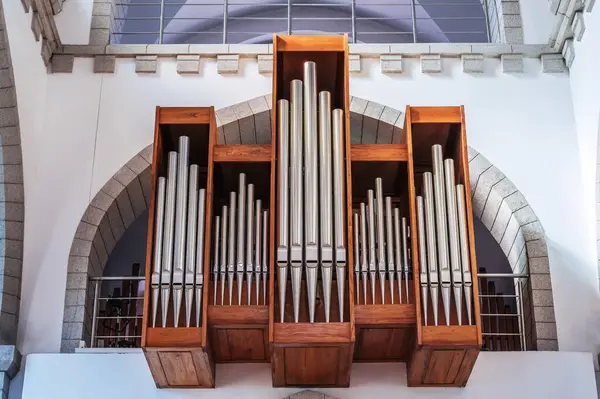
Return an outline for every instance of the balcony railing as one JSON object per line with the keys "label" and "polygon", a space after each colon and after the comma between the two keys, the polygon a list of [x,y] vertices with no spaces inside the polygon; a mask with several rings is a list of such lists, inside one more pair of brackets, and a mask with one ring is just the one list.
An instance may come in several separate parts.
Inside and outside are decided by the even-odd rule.
{"label": "balcony railing", "polygon": [[483,345],[483,350],[494,351],[527,351],[526,320],[527,309],[525,305],[526,290],[529,274],[512,274],[484,273],[478,273],[479,281],[480,311],[482,327]]}
{"label": "balcony railing", "polygon": [[166,43],[270,43],[273,33],[310,35],[315,34],[348,34],[351,43],[400,43],[465,42],[469,43],[498,41],[498,13],[495,0],[268,0],[115,0],[111,36],[111,43],[136,43],[143,44]]}
{"label": "balcony railing", "polygon": [[120,348],[133,348],[141,346],[141,338],[143,311],[143,290],[144,276],[120,276],[118,277],[94,277],[90,279],[94,289],[94,295],[91,338],[90,343],[91,347]]}

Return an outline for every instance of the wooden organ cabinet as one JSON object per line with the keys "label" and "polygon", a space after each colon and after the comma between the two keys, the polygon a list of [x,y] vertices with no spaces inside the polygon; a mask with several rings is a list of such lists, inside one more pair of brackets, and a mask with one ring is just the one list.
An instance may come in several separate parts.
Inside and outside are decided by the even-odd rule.
{"label": "wooden organ cabinet", "polygon": [[272,143],[264,145],[219,144],[213,107],[157,108],[149,220],[142,346],[157,388],[215,388],[215,363],[271,363],[273,386],[349,387],[352,362],[406,362],[409,386],[465,386],[482,345],[464,114],[463,107],[407,107],[403,133],[394,144],[352,144],[350,134],[348,49],[347,36],[308,37],[275,35],[273,43],[273,84]]}

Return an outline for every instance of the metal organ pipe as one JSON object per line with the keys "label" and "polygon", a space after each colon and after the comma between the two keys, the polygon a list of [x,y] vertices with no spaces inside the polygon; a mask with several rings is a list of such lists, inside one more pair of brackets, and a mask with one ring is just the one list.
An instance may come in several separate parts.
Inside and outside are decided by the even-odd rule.
{"label": "metal organ pipe", "polygon": [[433,176],[431,172],[425,172],[423,175],[423,190],[425,214],[426,235],[427,253],[428,280],[430,288],[431,299],[434,319],[434,325],[438,326],[438,293],[439,279],[437,263],[437,247],[436,240],[434,199],[433,186]]}
{"label": "metal organ pipe", "polygon": [[417,195],[416,199],[417,207],[417,223],[419,260],[420,268],[420,276],[421,294],[423,306],[424,324],[428,326],[428,275],[427,258],[425,238],[425,222],[423,197]]}
{"label": "metal organ pipe", "polygon": [[162,328],[166,327],[169,301],[172,284],[173,245],[173,240],[175,221],[175,205],[178,155],[174,150],[168,153],[167,181],[164,229],[162,257],[161,288],[161,304]]}
{"label": "metal organ pipe", "polygon": [[374,199],[374,195],[373,190],[368,190],[368,221],[368,234],[369,256],[369,271],[371,280],[371,284],[372,304],[375,304],[375,286],[376,270],[375,231]]}
{"label": "metal organ pipe", "polygon": [[259,296],[261,281],[262,263],[261,259],[262,249],[262,219],[261,221],[262,213],[262,201],[258,199],[255,205],[255,215],[254,219],[255,231],[254,233],[255,237],[254,262],[256,278],[256,304],[259,305]]}
{"label": "metal organ pipe", "polygon": [[442,146],[437,144],[432,147],[433,169],[433,180],[435,204],[436,227],[438,256],[441,284],[442,298],[446,320],[446,324],[450,325],[450,295],[451,277],[448,250],[448,238],[446,208],[444,181],[444,174],[442,158]]}
{"label": "metal organ pipe", "polygon": [[189,188],[187,206],[188,210],[187,215],[187,234],[185,244],[185,283],[184,281],[186,312],[185,317],[186,323],[186,327],[190,327],[191,323],[191,318],[194,290],[195,271],[196,267],[196,256],[197,242],[196,244],[197,230],[199,229],[203,231],[203,225],[198,225],[197,215],[203,211],[198,209],[198,176],[199,172],[198,165],[191,165],[189,169]]}
{"label": "metal organ pipe", "polygon": [[408,239],[409,229],[406,217],[402,217],[402,249],[403,253],[402,262],[403,265],[402,270],[404,277],[405,283],[405,287],[407,303],[410,303],[409,289],[409,285],[408,281],[409,277],[409,256]]}
{"label": "metal organ pipe", "polygon": [[394,241],[396,268],[398,286],[399,298],[399,303],[402,304],[402,251],[401,240],[402,240],[400,224],[400,213],[398,208],[394,208]]}
{"label": "metal organ pipe", "polygon": [[238,196],[237,223],[237,277],[238,299],[238,305],[241,305],[242,301],[242,289],[244,273],[244,257],[245,233],[246,195],[246,176],[244,173],[240,173],[239,178]]}
{"label": "metal organ pipe", "polygon": [[264,284],[263,285],[263,300],[265,305],[267,304],[266,297],[267,278],[268,268],[268,233],[269,229],[268,224],[268,211],[264,209],[263,213],[262,242],[262,271]]}
{"label": "metal organ pipe", "polygon": [[219,258],[220,254],[220,216],[215,216],[214,241],[213,274],[214,290],[213,305],[217,305],[217,291],[219,274],[220,260]]}
{"label": "metal organ pipe", "polygon": [[165,177],[158,177],[157,186],[157,201],[155,217],[156,223],[154,238],[154,246],[153,269],[151,280],[152,288],[152,326],[156,327],[156,320],[158,312],[158,307],[160,287],[161,267],[162,261],[164,220],[165,214],[165,201],[166,181]]}
{"label": "metal organ pipe", "polygon": [[196,326],[200,327],[200,319],[202,308],[202,295],[204,283],[204,243],[205,239],[204,232],[205,230],[206,190],[201,188],[198,192],[198,219],[197,226],[198,224],[197,255],[195,269],[194,273],[195,277],[196,305]]}
{"label": "metal organ pipe", "polygon": [[235,270],[235,239],[236,217],[236,192],[230,192],[229,216],[228,239],[228,255],[227,264],[229,300],[229,305],[232,305],[232,298],[233,282]]}
{"label": "metal organ pipe", "polygon": [[303,183],[302,176],[303,170],[302,147],[302,137],[303,133],[302,126],[302,81],[298,80],[292,80],[290,91],[291,95],[290,130],[290,155],[291,221],[290,225],[291,239],[290,253],[291,263],[292,296],[293,302],[294,322],[299,322],[299,309],[301,282],[302,275],[304,239],[303,234],[303,213],[304,208],[303,197]]}
{"label": "metal organ pipe", "polygon": [[[359,216],[357,212],[353,214],[354,246],[354,264],[355,280],[358,284],[360,272],[360,263],[359,252],[360,254],[359,247],[360,247],[359,240],[359,228],[360,230],[359,221]],[[360,304],[360,291],[357,287],[356,292],[356,304]]]}
{"label": "metal organ pipe", "polygon": [[[278,111],[278,132],[279,136],[278,145],[278,173],[279,193],[278,197],[279,227],[279,233],[277,254],[279,293],[280,321],[284,321],[285,302],[286,298],[287,275],[289,260],[289,179],[290,170],[289,161],[290,157],[289,148],[289,102],[284,99],[277,101]],[[260,218],[257,218],[257,224],[260,224]]]}
{"label": "metal organ pipe", "polygon": [[[323,91],[319,93],[319,108],[318,112],[319,130],[319,155],[320,199],[320,254],[325,313],[325,321],[329,323],[330,317],[331,295],[333,252],[333,229],[332,184],[332,149],[331,138],[332,134],[331,121],[331,98],[329,92]],[[341,194],[336,192],[337,195]]]}
{"label": "metal organ pipe", "polygon": [[174,327],[178,327],[181,308],[184,280],[186,223],[188,184],[189,148],[189,137],[185,136],[179,136],[179,156],[177,170],[176,204],[175,211],[174,252],[173,257],[173,295],[174,317]]}
{"label": "metal organ pipe", "polygon": [[393,223],[392,204],[391,197],[386,197],[385,200],[386,231],[386,248],[387,252],[388,274],[390,282],[390,289],[391,303],[394,304],[394,279],[395,269],[394,265],[393,234]]}
{"label": "metal organ pipe", "polygon": [[462,290],[463,292],[459,239],[456,199],[456,192],[454,172],[454,162],[451,158],[444,161],[445,183],[447,210],[448,230],[450,254],[451,274],[451,279],[454,293],[458,324],[462,325]]}
{"label": "metal organ pipe", "polygon": [[252,276],[254,272],[253,255],[254,241],[255,243],[254,234],[254,184],[249,184],[247,188],[247,202],[246,239],[246,266],[247,288],[247,295],[248,305],[251,305],[251,296]]}
{"label": "metal organ pipe", "polygon": [[305,200],[304,212],[306,229],[305,234],[305,247],[304,245],[307,286],[309,322],[314,323],[316,294],[318,257],[318,205],[317,201],[318,189],[317,134],[317,114],[316,63],[307,60],[304,64],[304,90],[303,94],[304,102],[304,174],[305,188],[304,192]]}
{"label": "metal organ pipe", "polygon": [[220,259],[221,263],[220,269],[221,279],[221,305],[224,305],[224,294],[225,288],[227,267],[228,244],[228,207],[223,204],[221,214],[221,255]]}
{"label": "metal organ pipe", "polygon": [[376,193],[376,214],[377,220],[376,224],[377,234],[377,246],[378,250],[377,255],[377,263],[380,281],[381,299],[383,305],[385,302],[385,276],[386,272],[385,253],[384,218],[384,213],[382,181],[381,177],[375,179]]}
{"label": "metal organ pipe", "polygon": [[364,305],[367,301],[367,275],[368,271],[367,248],[367,213],[365,204],[361,202],[360,207],[360,235],[361,257],[361,269],[363,284],[363,289]]}
{"label": "metal organ pipe", "polygon": [[332,116],[332,130],[333,138],[332,142],[333,152],[333,187],[336,194],[334,198],[334,217],[335,259],[337,276],[340,322],[343,322],[344,306],[344,291],[345,281],[346,259],[345,214],[344,200],[346,191],[346,187],[344,183],[345,170],[344,165],[344,137],[343,110],[339,109],[334,109]]}
{"label": "metal organ pipe", "polygon": [[459,234],[460,241],[461,265],[462,269],[465,299],[467,314],[468,324],[472,326],[472,277],[470,269],[469,252],[469,247],[467,231],[467,226],[466,205],[464,187],[462,184],[457,184],[456,189]]}

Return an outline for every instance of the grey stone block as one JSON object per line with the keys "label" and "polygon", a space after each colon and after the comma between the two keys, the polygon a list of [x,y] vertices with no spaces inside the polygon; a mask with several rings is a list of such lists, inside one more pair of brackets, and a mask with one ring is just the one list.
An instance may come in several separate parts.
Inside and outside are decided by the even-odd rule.
{"label": "grey stone block", "polygon": [[7,146],[20,145],[21,142],[20,137],[20,131],[18,126],[8,126],[6,127],[0,127],[0,145]]}
{"label": "grey stone block", "polygon": [[0,222],[0,231],[4,231],[4,238],[8,239],[17,240],[23,240],[24,225],[23,222],[9,221],[4,220]]}
{"label": "grey stone block", "polygon": [[79,340],[83,337],[83,323],[69,323],[63,322],[62,339],[66,339]]}
{"label": "grey stone block", "polygon": [[116,200],[110,207],[107,212],[107,214],[115,242],[119,240],[125,231],[125,226],[117,205]]}
{"label": "grey stone block", "polygon": [[126,230],[132,223],[135,219],[135,215],[132,204],[127,191],[123,190],[119,195],[116,200],[121,217]]}
{"label": "grey stone block", "polygon": [[[97,254],[100,266],[100,270],[95,270],[99,275],[102,271],[108,259],[109,254],[102,239],[99,233],[94,239],[92,243],[93,247]],[[94,274],[90,274],[90,276],[94,276]]]}
{"label": "grey stone block", "polygon": [[92,14],[92,15],[97,16],[110,16],[111,14],[111,3],[105,2],[107,3],[102,3],[95,1],[93,5]]}
{"label": "grey stone block", "polygon": [[392,54],[384,54],[386,55],[381,55],[380,60],[380,67],[382,73],[402,73],[403,71],[402,55]]}
{"label": "grey stone block", "polygon": [[0,168],[0,182],[5,183],[22,184],[23,180],[22,167],[21,165],[2,165]]}
{"label": "grey stone block", "polygon": [[472,44],[472,52],[478,54],[482,54],[487,57],[499,57],[503,54],[512,54],[512,49],[510,44]]}
{"label": "grey stone block", "polygon": [[553,295],[552,290],[532,290],[532,302],[534,307],[541,306],[546,306],[554,307],[553,300]]}
{"label": "grey stone block", "polygon": [[482,172],[477,180],[476,185],[472,186],[474,190],[473,199],[473,204],[474,212],[477,217],[482,217],[483,211],[492,187],[505,178],[504,174],[493,165]]}
{"label": "grey stone block", "polygon": [[158,56],[154,55],[147,55],[141,56],[137,55],[135,63],[135,69],[136,73],[157,73]]}
{"label": "grey stone block", "polygon": [[101,190],[100,190],[93,199],[90,204],[90,206],[96,208],[105,212],[108,210],[114,200],[114,198],[109,195],[105,192]]}
{"label": "grey stone block", "polygon": [[260,54],[257,56],[258,68],[258,72],[261,74],[271,74],[273,71],[273,57],[272,55],[264,54]]}
{"label": "grey stone block", "polygon": [[75,238],[87,241],[93,241],[94,238],[98,231],[98,227],[94,225],[81,221],[78,226],[75,234]]}
{"label": "grey stone block", "polygon": [[517,220],[515,219],[513,215],[510,219],[505,231],[500,242],[500,246],[505,254],[508,256],[510,250],[516,238],[517,234],[520,234],[520,226]]}
{"label": "grey stone block", "polygon": [[536,337],[539,339],[557,339],[557,334],[556,323],[543,323],[535,322]]}
{"label": "grey stone block", "polygon": [[116,57],[107,55],[99,55],[94,57],[94,73],[114,73],[116,68]]}
{"label": "grey stone block", "polygon": [[[533,274],[531,275],[530,276],[530,280],[532,289],[537,290],[551,290],[552,288],[550,276],[550,274]],[[542,320],[536,320],[539,321],[544,321]]]}
{"label": "grey stone block", "polygon": [[92,244],[90,241],[86,241],[78,239],[74,239],[71,247],[70,254],[70,255],[77,256],[82,256],[86,257],[89,256],[91,249]]}
{"label": "grey stone block", "polygon": [[67,273],[67,277],[66,290],[84,290],[87,288],[89,275],[86,273]]}
{"label": "grey stone block", "polygon": [[191,54],[208,55],[215,56],[219,54],[229,54],[229,44],[191,44],[190,46],[189,53]]}
{"label": "grey stone block", "polygon": [[0,109],[0,127],[18,126],[18,113],[16,108],[14,107],[10,107],[12,108],[4,108]]}
{"label": "grey stone block", "polygon": [[522,26],[522,22],[520,14],[510,14],[508,15],[504,15],[502,18],[503,24],[505,28],[521,28]]}
{"label": "grey stone block", "polygon": [[504,201],[506,202],[509,207],[513,212],[518,210],[524,207],[528,204],[521,192],[517,191],[514,192],[514,193],[506,197]]}
{"label": "grey stone block", "polygon": [[127,193],[131,202],[135,218],[137,219],[148,207],[145,200],[142,189],[141,184],[137,177],[127,186]]}
{"label": "grey stone block", "polygon": [[521,226],[526,224],[531,223],[537,220],[537,217],[530,206],[528,205],[514,212],[514,216],[518,221]]}
{"label": "grey stone block", "polygon": [[149,44],[146,49],[146,54],[159,55],[172,55],[172,56],[180,54],[187,54],[189,51],[189,44]]}
{"label": "grey stone block", "polygon": [[3,69],[5,70],[0,70],[0,88],[9,88],[13,90],[14,90],[14,80],[12,75],[12,71],[9,69]]}
{"label": "grey stone block", "polygon": [[361,141],[364,144],[375,144],[377,139],[377,131],[380,117],[385,107],[381,104],[374,102],[369,101],[364,113],[363,120],[363,127]]}
{"label": "grey stone block", "polygon": [[[16,100],[16,92],[14,87],[4,88],[0,89],[0,108],[13,107],[17,105]],[[20,146],[18,149],[19,156],[20,158]],[[6,159],[3,159],[3,163],[6,164]],[[3,149],[3,151],[6,154],[6,149]]]}
{"label": "grey stone block", "polygon": [[466,54],[461,56],[463,72],[468,73],[480,73],[484,71],[484,59],[483,55],[477,54]]}
{"label": "grey stone block", "polygon": [[430,52],[435,54],[439,54],[445,56],[458,56],[464,54],[469,54],[473,52],[471,44],[451,43],[430,43]]}
{"label": "grey stone block", "polygon": [[110,38],[110,34],[109,29],[91,29],[90,34],[89,44],[92,45],[105,45],[109,43]]}
{"label": "grey stone block", "polygon": [[116,244],[116,241],[113,235],[107,214],[102,220],[98,228],[101,235],[102,239],[106,246],[112,250]]}
{"label": "grey stone block", "polygon": [[18,296],[12,295],[8,293],[4,292],[2,295],[2,311],[9,314],[13,314],[18,316],[19,312],[19,308],[20,300]]}
{"label": "grey stone block", "polygon": [[585,7],[585,11],[589,13],[590,12],[591,12],[595,4],[595,1],[597,0],[584,0]]}
{"label": "grey stone block", "polygon": [[383,54],[390,54],[390,45],[384,44],[362,44],[364,43],[357,44],[353,43],[349,45],[349,53],[355,55],[360,55],[366,57],[376,57]]}
{"label": "grey stone block", "polygon": [[85,256],[69,256],[68,267],[68,273],[88,273],[89,269],[92,267],[90,261],[89,257]]}
{"label": "grey stone block", "polygon": [[34,12],[32,16],[31,25],[31,29],[33,33],[35,40],[38,41],[40,40],[42,30],[41,29],[41,24],[38,13]]}
{"label": "grey stone block", "polygon": [[23,254],[23,240],[18,240],[4,239],[0,241],[0,253],[4,253],[6,258],[10,258],[22,260]]}
{"label": "grey stone block", "polygon": [[523,271],[520,269],[519,260],[524,252],[526,254],[525,245],[525,240],[522,234],[517,234],[513,243],[507,255],[507,259],[514,273],[519,273]]}
{"label": "grey stone block", "polygon": [[513,44],[522,44],[523,42],[523,29],[520,27],[508,27],[504,29],[504,34],[506,43]]}
{"label": "grey stone block", "polygon": [[76,323],[83,323],[85,318],[85,306],[70,306],[65,308],[63,322]]}
{"label": "grey stone block", "polygon": [[233,144],[240,143],[241,139],[239,131],[239,127],[236,116],[231,107],[226,107],[216,111],[216,114],[223,127],[225,142],[227,144]]}
{"label": "grey stone block", "polygon": [[326,399],[326,396],[322,393],[311,390],[303,390],[287,397],[287,398],[284,399]]}
{"label": "grey stone block", "polygon": [[131,169],[136,175],[136,176],[143,172],[146,169],[150,167],[150,163],[145,160],[139,153],[138,155],[134,156],[131,160],[126,163],[127,167]]}
{"label": "grey stone block", "polygon": [[480,176],[485,170],[489,169],[492,165],[485,157],[479,154],[473,158],[469,163],[470,181],[472,189],[475,190]]}
{"label": "grey stone block", "polygon": [[153,145],[151,144],[147,146],[141,151],[140,151],[139,155],[149,163],[147,164],[152,164],[153,150]]}
{"label": "grey stone block", "polygon": [[527,241],[526,243],[527,247],[527,251],[529,258],[542,257],[547,257],[548,255],[547,247],[544,239],[537,239],[539,240]]}
{"label": "grey stone block", "polygon": [[222,74],[233,74],[238,72],[239,68],[239,54],[227,54],[225,55],[217,55],[217,73]]}
{"label": "grey stone block", "polygon": [[126,165],[125,165],[119,169],[115,174],[113,177],[116,180],[120,183],[125,187],[126,187],[136,178],[136,174]]}
{"label": "grey stone block", "polygon": [[539,221],[535,221],[522,226],[523,235],[526,241],[531,241],[545,238],[545,233],[543,227]]}
{"label": "grey stone block", "polygon": [[536,349],[539,351],[558,351],[559,349],[557,340],[552,340],[538,339],[536,342]]}
{"label": "grey stone block", "polygon": [[97,15],[93,15],[92,17],[91,24],[91,29],[110,29],[111,20],[110,16]]}
{"label": "grey stone block", "polygon": [[80,289],[76,290],[66,290],[65,299],[65,306],[84,306],[87,298],[87,293],[86,289]]}
{"label": "grey stone block", "polygon": [[270,50],[269,49],[269,45],[265,44],[229,44],[228,53],[240,55],[245,56],[255,56],[261,54],[269,54]]}
{"label": "grey stone block", "polygon": [[575,13],[572,24],[572,29],[574,36],[577,41],[581,41],[582,38],[586,28],[583,16],[583,12],[580,11]]}
{"label": "grey stone block", "polygon": [[520,15],[520,9],[519,2],[517,1],[506,1],[502,0],[501,3],[502,14],[505,15]]}
{"label": "grey stone block", "polygon": [[61,353],[71,353],[75,352],[75,348],[79,348],[80,343],[80,339],[71,339],[73,340],[62,339],[61,342]]}
{"label": "grey stone block", "polygon": [[31,5],[31,0],[21,0],[21,3],[24,9],[25,13],[29,13]]}
{"label": "grey stone block", "polygon": [[349,57],[349,72],[361,72],[361,56],[358,54],[350,54]]}
{"label": "grey stone block", "polygon": [[562,55],[564,58],[566,66],[569,68],[571,67],[574,61],[575,57],[575,51],[572,38],[570,39],[565,41],[562,52]]}
{"label": "grey stone block", "polygon": [[107,46],[105,45],[61,45],[61,54],[69,54],[81,56],[92,56],[102,54],[104,53]]}
{"label": "grey stone block", "polygon": [[16,297],[20,297],[21,285],[21,280],[20,278],[2,275],[0,275],[0,285],[2,288],[1,292],[7,294],[12,295]]}
{"label": "grey stone block", "polygon": [[109,195],[111,197],[116,199],[123,190],[124,192],[125,186],[118,181],[113,177],[102,187],[102,191]]}
{"label": "grey stone block", "polygon": [[0,325],[2,325],[2,338],[4,343],[16,343],[17,330],[18,322],[18,318],[16,315],[5,313],[0,313]]}
{"label": "grey stone block", "polygon": [[533,312],[535,321],[538,322],[549,322],[554,323],[556,322],[555,317],[554,307],[547,307],[535,306],[537,307],[533,307]]}
{"label": "grey stone block", "polygon": [[426,54],[430,53],[430,44],[414,44],[409,43],[405,44],[394,44],[390,45],[390,54],[399,54],[409,56],[414,56],[419,55]]}
{"label": "grey stone block", "polygon": [[105,53],[108,55],[133,55],[146,54],[146,50],[148,45],[144,44],[112,44],[106,46]]}
{"label": "grey stone block", "polygon": [[148,168],[143,172],[138,176],[138,177],[142,186],[142,191],[147,204],[150,204],[151,182],[151,170],[152,169]]}
{"label": "grey stone block", "polygon": [[388,144],[392,142],[393,138],[395,124],[396,124],[398,119],[402,116],[401,112],[395,109],[389,107],[385,107],[381,115],[380,119],[380,123],[378,124],[377,137],[377,143],[383,143]]}
{"label": "grey stone block", "polygon": [[[22,153],[20,145],[0,145],[1,155],[0,161],[2,165],[22,165]],[[6,103],[9,107],[14,105],[10,102],[14,102],[16,105],[16,99],[13,100],[15,94],[14,90],[10,90],[6,95],[3,95],[3,89],[0,89],[0,106]]]}
{"label": "grey stone block", "polygon": [[180,74],[199,74],[200,70],[200,55],[177,55],[177,72]]}
{"label": "grey stone block", "polygon": [[15,345],[0,345],[0,370],[10,379],[14,378],[19,370],[22,361],[22,357],[20,352],[16,349]]}
{"label": "grey stone block", "polygon": [[22,262],[20,259],[8,258],[4,257],[4,274],[8,276],[12,276],[14,277],[21,278],[22,274]]}
{"label": "grey stone block", "polygon": [[432,54],[428,55],[421,55],[421,73],[438,73],[442,71],[442,60],[440,54]]}
{"label": "grey stone block", "polygon": [[548,257],[531,257],[529,260],[529,272],[533,274],[549,274],[550,272],[549,265],[549,261]]}
{"label": "grey stone block", "polygon": [[502,71],[505,73],[523,73],[523,55],[519,54],[502,54],[501,57]]}

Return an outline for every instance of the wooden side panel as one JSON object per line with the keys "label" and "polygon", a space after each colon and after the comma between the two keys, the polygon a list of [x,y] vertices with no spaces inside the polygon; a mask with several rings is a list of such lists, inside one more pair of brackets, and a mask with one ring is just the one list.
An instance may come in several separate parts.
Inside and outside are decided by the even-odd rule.
{"label": "wooden side panel", "polygon": [[178,328],[148,328],[146,341],[148,346],[153,348],[170,347],[202,347],[202,328],[190,328],[180,327]]}
{"label": "wooden side panel", "polygon": [[408,159],[408,152],[406,144],[355,144],[350,146],[351,161],[391,161],[406,162]]}
{"label": "wooden side panel", "polygon": [[445,386],[464,387],[466,384],[473,368],[479,351],[478,349],[450,349],[434,350],[425,348],[421,348],[414,353],[408,365],[408,386]]}
{"label": "wooden side panel", "polygon": [[354,360],[360,362],[402,361],[403,362],[407,361],[410,353],[414,345],[415,327],[397,328],[390,328],[373,326],[366,328],[357,328],[357,338],[354,356]]}
{"label": "wooden side panel", "polygon": [[340,348],[336,347],[322,347],[320,348],[285,348],[284,353],[285,375],[285,382],[287,386],[318,385],[335,385],[340,353]]}
{"label": "wooden side panel", "polygon": [[216,145],[214,148],[214,162],[270,162],[271,158],[271,144],[261,145],[245,145],[237,144],[235,145]]}
{"label": "wooden side panel", "polygon": [[199,382],[195,372],[195,368],[192,356],[190,352],[158,352],[158,355],[164,370],[166,377],[169,386],[173,387],[182,386],[198,386]]}
{"label": "wooden side panel", "polygon": [[165,124],[207,124],[211,121],[210,108],[208,107],[168,107],[166,108],[160,108],[159,117],[160,123]]}
{"label": "wooden side panel", "polygon": [[165,350],[146,350],[145,355],[158,388],[209,388],[214,387],[214,364],[208,352],[198,348],[183,350],[179,348],[165,348]]}
{"label": "wooden side panel", "polygon": [[157,387],[162,388],[168,387],[168,383],[159,357],[158,352],[150,351],[144,351],[145,356],[147,361],[152,375]]}
{"label": "wooden side panel", "polygon": [[410,107],[410,114],[412,123],[461,123],[461,113],[459,107],[423,107]]}
{"label": "wooden side panel", "polygon": [[215,328],[211,329],[210,334],[211,343],[215,349],[215,361],[218,363],[229,363],[238,362],[242,363],[263,362],[268,362],[269,356],[267,336],[268,331],[266,324],[264,328]]}

